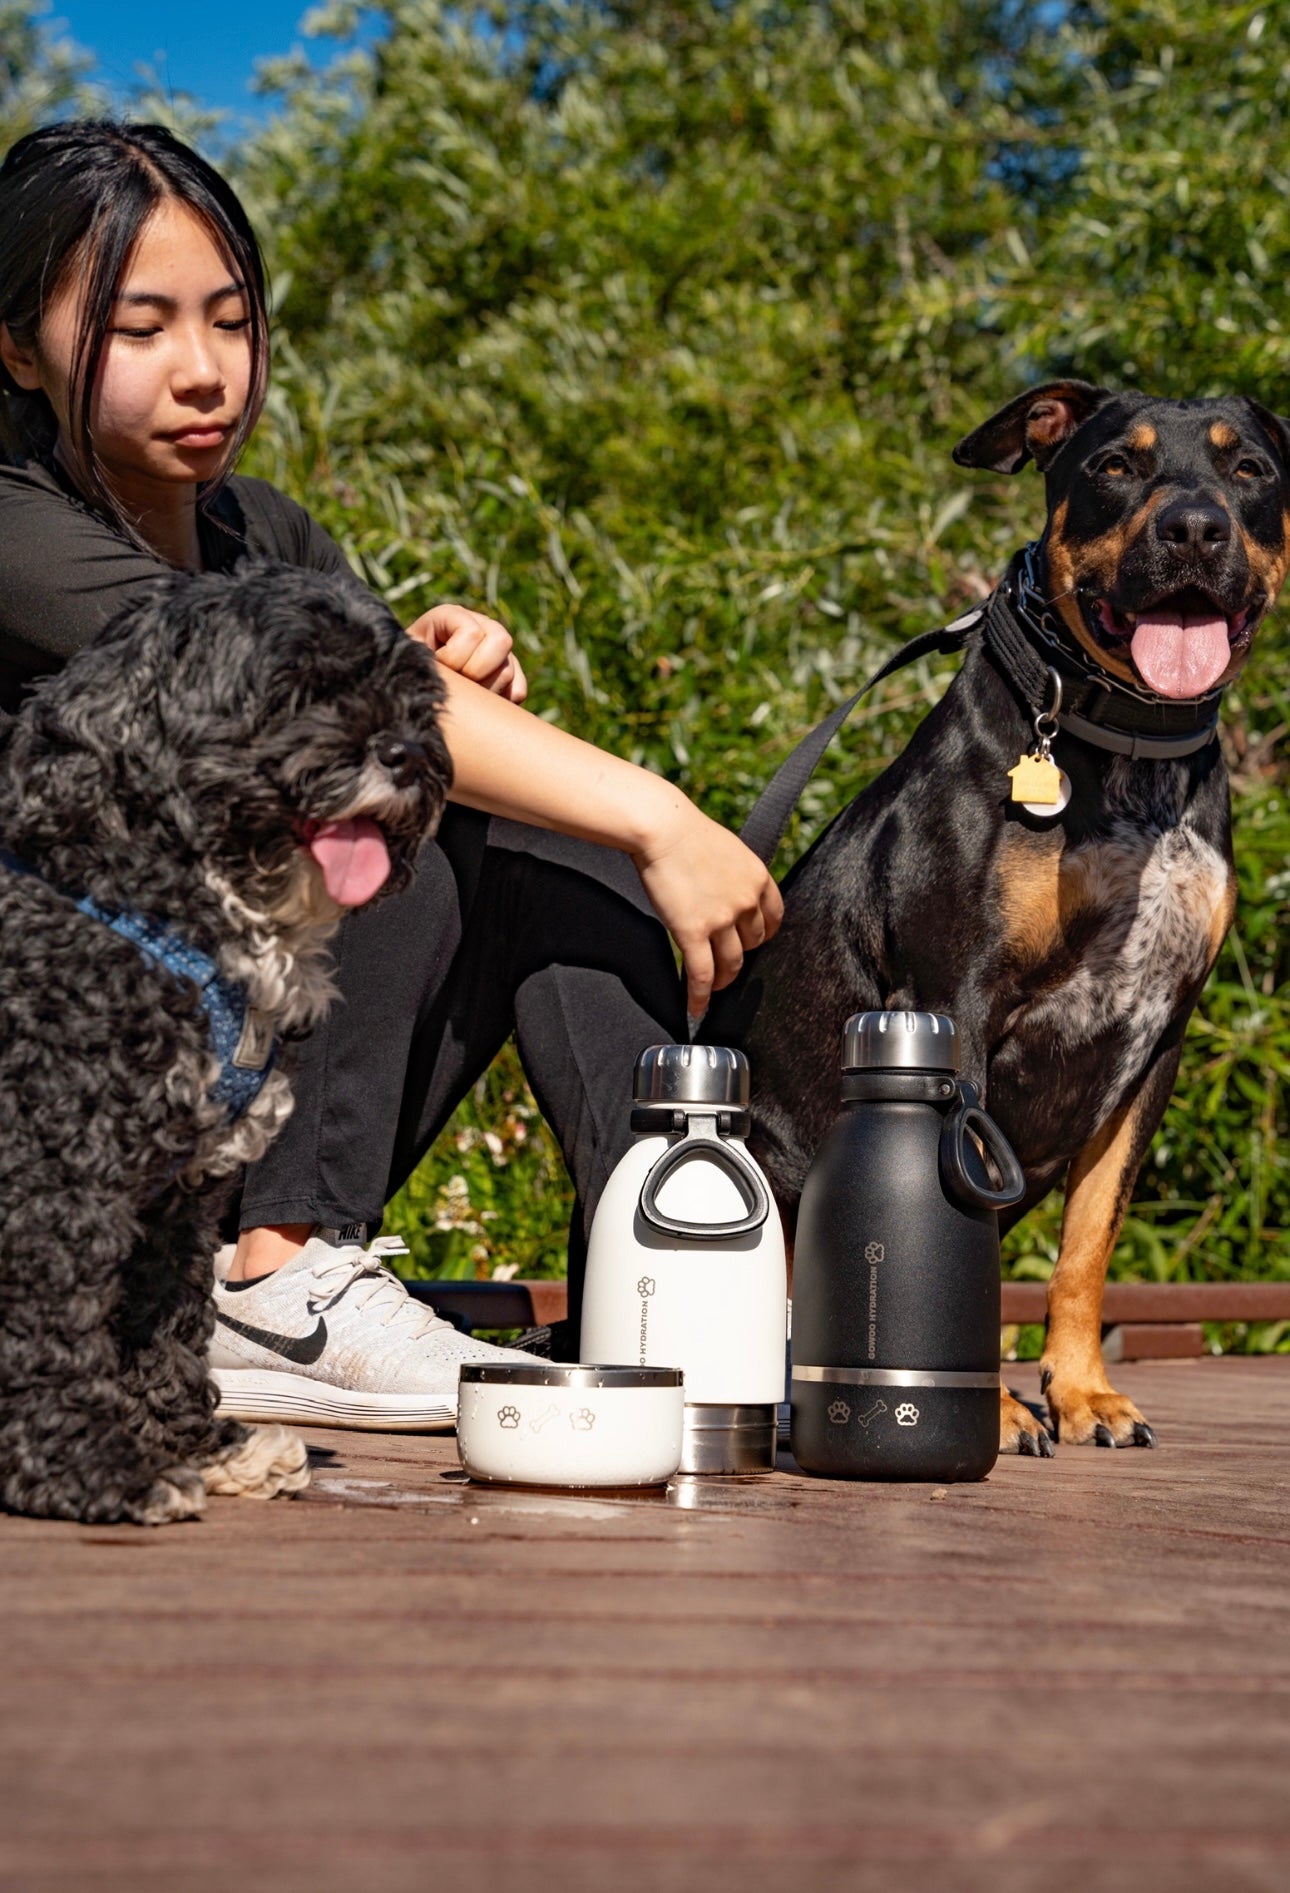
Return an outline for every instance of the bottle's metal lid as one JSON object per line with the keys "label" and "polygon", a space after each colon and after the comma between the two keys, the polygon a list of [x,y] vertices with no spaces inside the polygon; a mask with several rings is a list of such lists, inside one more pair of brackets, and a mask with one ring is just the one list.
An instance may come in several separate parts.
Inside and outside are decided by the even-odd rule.
{"label": "bottle's metal lid", "polygon": [[730,1048],[697,1044],[667,1044],[648,1047],[637,1059],[634,1075],[633,1096],[636,1104],[715,1105],[747,1109],[750,1097],[750,1068],[745,1054]]}
{"label": "bottle's metal lid", "polygon": [[948,1015],[921,1011],[871,1010],[852,1015],[844,1026],[842,1067],[844,1071],[881,1070],[916,1070],[958,1073],[961,1065],[959,1042],[954,1023]]}

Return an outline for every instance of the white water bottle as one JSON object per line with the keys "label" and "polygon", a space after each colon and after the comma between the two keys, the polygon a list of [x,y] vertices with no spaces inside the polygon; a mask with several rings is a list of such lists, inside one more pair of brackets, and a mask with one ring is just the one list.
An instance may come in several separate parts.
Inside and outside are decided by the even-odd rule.
{"label": "white water bottle", "polygon": [[636,1063],[631,1122],[637,1140],[617,1166],[598,1205],[589,1242],[580,1348],[584,1362],[681,1367],[686,1382],[682,1472],[741,1473],[774,1468],[777,1407],[783,1396],[786,1325],[786,1267],[782,1228],[764,1176],[744,1144],[751,1126],[748,1060],[739,1051],[705,1045],[659,1045],[644,1051]]}

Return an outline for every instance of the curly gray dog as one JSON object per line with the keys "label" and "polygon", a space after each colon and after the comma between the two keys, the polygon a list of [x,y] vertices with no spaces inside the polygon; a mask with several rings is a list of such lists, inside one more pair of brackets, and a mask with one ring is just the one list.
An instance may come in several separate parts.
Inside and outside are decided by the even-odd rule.
{"label": "curly gray dog", "polygon": [[165,578],[56,675],[40,682],[0,742],[0,1504],[16,1512],[87,1522],[163,1523],[200,1514],[208,1491],[269,1497],[307,1483],[303,1442],[281,1427],[250,1429],[219,1415],[204,1359],[213,1322],[210,1293],[220,1179],[262,1154],[291,1109],[289,1080],[274,1064],[275,1039],[307,1031],[331,998],[325,942],[346,908],[407,884],[417,850],[436,829],[451,771],[435,717],[442,690],[430,655],[358,584],[262,562],[234,574]]}

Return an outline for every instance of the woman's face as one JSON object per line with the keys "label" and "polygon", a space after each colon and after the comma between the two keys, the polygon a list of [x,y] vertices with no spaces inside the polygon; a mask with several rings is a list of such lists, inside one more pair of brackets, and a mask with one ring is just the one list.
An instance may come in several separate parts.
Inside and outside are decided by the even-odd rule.
{"label": "woman's face", "polygon": [[[252,361],[248,298],[205,226],[188,207],[167,198],[146,221],[123,275],[94,390],[91,417],[94,445],[108,481],[120,499],[152,506],[164,497],[157,489],[204,482],[219,475],[249,399]],[[74,470],[78,465],[75,421],[69,412],[69,384],[79,316],[80,286],[74,283],[48,306],[30,362],[30,381],[5,357],[21,385],[43,389],[60,421],[60,453]]]}

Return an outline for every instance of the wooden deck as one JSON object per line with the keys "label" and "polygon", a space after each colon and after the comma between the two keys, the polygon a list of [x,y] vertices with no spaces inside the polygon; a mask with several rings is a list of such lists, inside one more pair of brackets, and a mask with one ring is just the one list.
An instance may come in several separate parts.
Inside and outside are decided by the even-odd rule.
{"label": "wooden deck", "polygon": [[[205,1522],[151,1533],[0,1519],[1,1883],[6,1893],[369,1893],[653,1889],[733,1893],[955,1893],[1172,1893],[1290,1885],[1290,1358],[1123,1366],[1116,1375],[1160,1429],[1159,1451],[1060,1450],[1054,1462],[1008,1460],[979,1487],[860,1487],[780,1475],[639,1501],[477,1489],[460,1483],[452,1440],[320,1433],[313,1491],[297,1503],[214,1502]],[[1015,1368],[1010,1382],[1033,1394],[1033,1369]]]}

